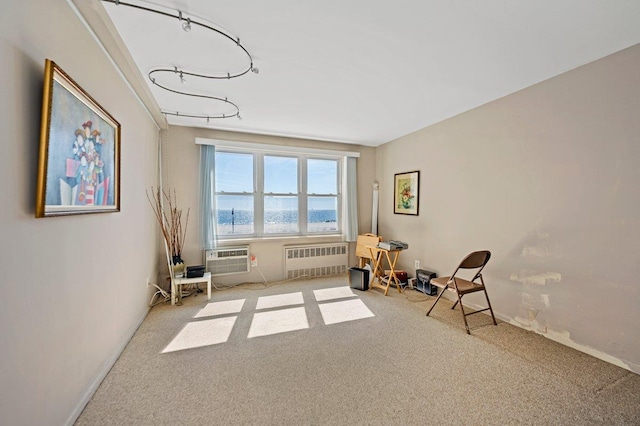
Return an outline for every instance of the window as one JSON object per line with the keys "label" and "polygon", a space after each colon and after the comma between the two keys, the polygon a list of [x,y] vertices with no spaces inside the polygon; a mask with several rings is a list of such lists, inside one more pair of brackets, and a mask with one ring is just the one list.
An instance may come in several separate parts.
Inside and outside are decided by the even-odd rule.
{"label": "window", "polygon": [[307,164],[307,223],[309,232],[330,232],[338,230],[338,162],[334,160],[316,159],[308,159]]}
{"label": "window", "polygon": [[255,186],[254,159],[252,154],[216,152],[215,185],[216,190],[217,228],[218,235],[253,234],[255,230],[254,223],[254,200]]}
{"label": "window", "polygon": [[338,158],[320,158],[309,155],[286,154],[238,151],[223,149],[215,151],[215,172],[216,224],[217,236],[224,238],[235,237],[289,235],[336,234],[340,232],[340,189],[341,163]]}

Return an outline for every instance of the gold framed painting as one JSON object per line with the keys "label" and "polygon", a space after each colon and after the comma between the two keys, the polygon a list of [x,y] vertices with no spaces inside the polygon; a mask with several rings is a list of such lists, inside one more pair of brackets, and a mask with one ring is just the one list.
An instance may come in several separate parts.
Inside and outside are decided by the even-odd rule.
{"label": "gold framed painting", "polygon": [[398,173],[394,175],[394,214],[418,215],[419,211],[419,183],[420,171],[413,171],[412,172]]}
{"label": "gold framed painting", "polygon": [[52,60],[46,59],[45,66],[38,171],[36,209],[36,217],[40,217],[113,212],[120,211],[120,124]]}

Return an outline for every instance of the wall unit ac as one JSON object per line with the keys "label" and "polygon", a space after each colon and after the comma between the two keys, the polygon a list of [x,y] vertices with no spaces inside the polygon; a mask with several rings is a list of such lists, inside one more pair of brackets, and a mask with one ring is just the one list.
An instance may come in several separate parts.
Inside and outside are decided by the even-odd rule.
{"label": "wall unit ac", "polygon": [[250,271],[250,266],[249,246],[223,247],[204,251],[204,260],[206,271],[211,272],[211,276],[216,276],[236,274],[247,273]]}
{"label": "wall unit ac", "polygon": [[285,269],[284,274],[286,279],[305,277],[312,277],[333,275],[346,273],[348,261],[348,243],[328,243],[324,244],[320,244],[296,246],[284,246]]}

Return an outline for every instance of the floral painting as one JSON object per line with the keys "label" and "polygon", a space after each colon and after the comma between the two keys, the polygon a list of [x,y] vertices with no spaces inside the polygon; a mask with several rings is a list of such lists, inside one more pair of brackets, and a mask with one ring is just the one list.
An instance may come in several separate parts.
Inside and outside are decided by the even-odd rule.
{"label": "floral painting", "polygon": [[419,199],[419,171],[412,171],[414,172],[399,173],[394,175],[394,213],[399,214],[418,215]]}
{"label": "floral painting", "polygon": [[45,73],[44,111],[49,111],[43,117],[41,132],[40,160],[36,217],[114,211],[119,211],[119,124],[71,79],[51,61],[47,61]]}

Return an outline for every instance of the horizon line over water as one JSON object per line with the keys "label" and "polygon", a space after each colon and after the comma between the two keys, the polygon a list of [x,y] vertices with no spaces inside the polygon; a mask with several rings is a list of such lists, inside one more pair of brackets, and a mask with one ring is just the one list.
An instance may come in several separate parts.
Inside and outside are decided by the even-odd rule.
{"label": "horizon line over water", "polygon": [[[252,210],[240,210],[236,209],[230,210],[219,210],[216,211],[218,224],[237,224],[235,225],[252,224],[254,221],[254,215]],[[265,223],[298,223],[298,210],[280,210],[278,211],[264,211]],[[308,210],[308,223],[324,223],[337,222],[337,210]]]}

